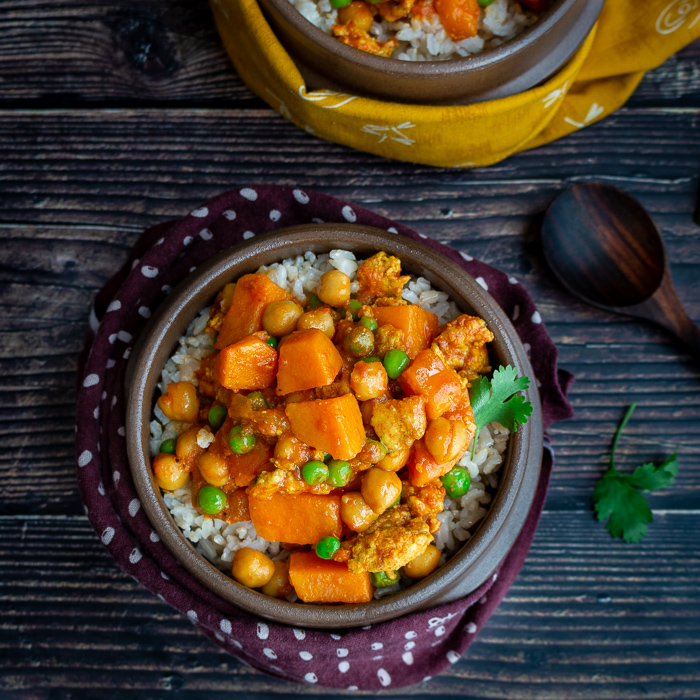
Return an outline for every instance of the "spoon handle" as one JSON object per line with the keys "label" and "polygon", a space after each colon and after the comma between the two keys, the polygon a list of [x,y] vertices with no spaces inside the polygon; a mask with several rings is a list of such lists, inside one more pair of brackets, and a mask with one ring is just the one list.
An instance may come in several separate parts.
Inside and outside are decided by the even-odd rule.
{"label": "spoon handle", "polygon": [[671,332],[686,343],[694,352],[696,359],[700,359],[700,329],[687,314],[677,297],[670,278],[667,274],[660,287],[650,300],[641,305],[645,307],[646,316]]}

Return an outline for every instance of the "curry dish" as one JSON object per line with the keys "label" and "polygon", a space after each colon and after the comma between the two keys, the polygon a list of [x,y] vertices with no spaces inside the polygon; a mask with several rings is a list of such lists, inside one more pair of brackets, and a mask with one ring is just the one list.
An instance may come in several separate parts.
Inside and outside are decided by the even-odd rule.
{"label": "curry dish", "polygon": [[370,601],[375,589],[394,585],[401,573],[412,579],[424,578],[437,568],[441,554],[432,543],[447,496],[458,499],[469,490],[469,473],[457,465],[476,435],[468,391],[471,381],[490,370],[487,344],[494,338],[482,319],[464,314],[440,326],[437,315],[401,298],[409,276],[402,274],[400,259],[380,252],[358,265],[356,282],[339,269],[323,273],[314,293],[299,301],[263,273],[246,274],[220,291],[210,311],[206,329],[216,342],[195,373],[195,381],[171,382],[156,404],[169,420],[183,424],[178,437],[163,441],[152,465],[159,488],[171,493],[191,481],[193,505],[201,515],[231,523],[251,521],[258,536],[279,544],[290,555],[275,561],[256,549],[245,547],[237,550],[230,569],[237,582],[281,599],[294,594],[304,602],[359,603]]}

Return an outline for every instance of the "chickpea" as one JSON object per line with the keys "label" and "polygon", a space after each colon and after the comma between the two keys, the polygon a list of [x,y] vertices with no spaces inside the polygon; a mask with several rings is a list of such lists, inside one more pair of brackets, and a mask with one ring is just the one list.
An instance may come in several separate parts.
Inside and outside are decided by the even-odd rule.
{"label": "chickpea", "polygon": [[165,453],[160,453],[154,458],[152,466],[156,481],[159,487],[164,490],[170,491],[174,491],[185,485],[190,480],[190,471],[173,455]]}
{"label": "chickpea", "polygon": [[338,10],[338,22],[341,24],[348,24],[351,20],[359,30],[369,32],[373,22],[373,13],[367,3],[360,0],[355,0],[345,7]]}
{"label": "chickpea", "polygon": [[371,425],[371,419],[374,411],[375,401],[371,400],[360,403],[360,409],[363,420],[363,423],[367,426]]}
{"label": "chickpea", "polygon": [[232,575],[235,580],[244,585],[250,588],[257,588],[265,585],[271,580],[275,572],[275,566],[271,559],[261,552],[254,549],[245,547],[238,550],[235,554],[232,565]]}
{"label": "chickpea", "polygon": [[356,532],[364,532],[378,516],[365,501],[361,494],[357,492],[346,492],[341,498],[340,517],[347,527]]}
{"label": "chickpea", "polygon": [[380,468],[374,467],[367,470],[362,478],[361,494],[364,500],[373,511],[378,514],[382,513],[397,500],[401,493],[402,489],[402,483],[399,477],[393,472],[384,470]]}
{"label": "chickpea", "polygon": [[459,457],[467,446],[469,435],[464,422],[457,420],[449,420],[443,417],[438,417],[429,423],[424,438],[426,448],[438,463],[453,461]]}
{"label": "chickpea", "polygon": [[365,357],[370,355],[374,348],[374,344],[375,340],[374,335],[369,329],[361,325],[353,327],[349,332],[343,341],[343,345],[349,353],[357,357]]}
{"label": "chickpea", "polygon": [[221,293],[221,298],[220,305],[221,311],[225,314],[231,304],[236,283],[227,283],[224,287]]}
{"label": "chickpea", "polygon": [[412,443],[404,447],[398,449],[391,453],[387,454],[387,456],[376,464],[376,467],[391,472],[396,472],[406,464],[408,460]]}
{"label": "chickpea", "polygon": [[262,322],[264,330],[272,336],[277,337],[286,336],[294,331],[298,320],[303,313],[303,309],[296,303],[290,300],[282,300],[269,303],[263,312]]}
{"label": "chickpea", "polygon": [[331,311],[328,307],[322,307],[308,311],[301,316],[297,322],[296,328],[299,330],[316,328],[332,339],[335,333],[335,323]]}
{"label": "chickpea", "polygon": [[361,361],[354,365],[350,378],[350,385],[355,393],[358,400],[365,401],[376,398],[383,394],[386,390],[388,385],[388,376],[382,362],[374,362],[370,363]]}
{"label": "chickpea", "polygon": [[176,451],[176,456],[190,468],[197,457],[205,452],[205,448],[200,447],[197,441],[197,435],[201,429],[201,425],[195,425],[180,435],[177,440]]}
{"label": "chickpea", "polygon": [[183,381],[169,384],[165,394],[158,399],[157,404],[166,416],[172,420],[182,421],[191,423],[197,420],[199,412],[199,401],[197,394],[196,388],[190,381]]}
{"label": "chickpea", "polygon": [[438,566],[440,559],[440,551],[433,545],[429,545],[424,552],[419,555],[403,567],[403,572],[409,577],[415,579],[424,578],[433,572]]}
{"label": "chickpea", "polygon": [[261,592],[269,596],[276,598],[285,598],[291,594],[293,589],[289,579],[289,562],[285,561],[274,561],[274,573],[271,579],[260,588]]}
{"label": "chickpea", "polygon": [[[351,282],[349,276],[338,270],[330,270],[322,275],[316,289],[316,293],[322,302],[331,306],[342,306],[347,303],[350,298],[350,288]],[[364,2],[350,3],[364,6],[371,16],[371,12],[368,7]],[[351,12],[357,13],[357,9]],[[339,22],[344,23],[339,19]]]}
{"label": "chickpea", "polygon": [[195,465],[199,471],[203,479],[209,484],[213,486],[220,487],[226,485],[230,478],[228,467],[225,459],[210,452],[206,452],[195,459]]}
{"label": "chickpea", "polygon": [[297,466],[304,464],[310,460],[311,456],[311,450],[305,443],[290,435],[284,435],[276,442],[274,450],[274,457],[279,460],[286,460]]}

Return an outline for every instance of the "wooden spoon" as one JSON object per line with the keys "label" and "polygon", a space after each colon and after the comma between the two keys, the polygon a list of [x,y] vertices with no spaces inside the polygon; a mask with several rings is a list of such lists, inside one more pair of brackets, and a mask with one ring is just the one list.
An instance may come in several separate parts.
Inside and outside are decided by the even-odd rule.
{"label": "wooden spoon", "polygon": [[557,197],[546,213],[542,228],[542,239],[545,255],[550,266],[563,285],[572,293],[588,303],[608,311],[650,320],[665,328],[685,342],[700,359],[700,329],[689,317],[680,304],[673,286],[661,234],[652,219],[636,199],[619,189],[600,183],[576,185]]}

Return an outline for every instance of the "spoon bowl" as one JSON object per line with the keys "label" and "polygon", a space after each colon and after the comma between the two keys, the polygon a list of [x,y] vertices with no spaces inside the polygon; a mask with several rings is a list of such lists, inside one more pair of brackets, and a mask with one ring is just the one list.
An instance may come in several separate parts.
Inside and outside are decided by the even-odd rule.
{"label": "spoon bowl", "polygon": [[656,224],[638,201],[620,189],[600,183],[588,183],[575,186],[557,197],[546,212],[542,227],[542,242],[547,262],[564,287],[587,303],[609,311],[647,319],[667,329],[685,342],[700,358],[700,331],[681,306],[673,287],[662,237]]}

